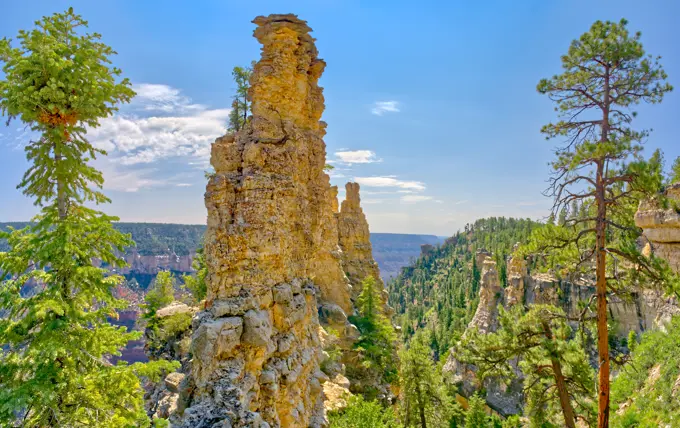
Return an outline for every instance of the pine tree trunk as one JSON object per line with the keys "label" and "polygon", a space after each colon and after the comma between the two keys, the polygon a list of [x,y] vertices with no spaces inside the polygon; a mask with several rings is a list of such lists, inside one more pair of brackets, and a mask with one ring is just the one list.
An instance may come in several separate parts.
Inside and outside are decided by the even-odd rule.
{"label": "pine tree trunk", "polygon": [[[596,284],[597,306],[598,354],[599,359],[598,390],[598,428],[608,428],[609,424],[610,386],[610,368],[607,319],[607,291],[606,268],[606,197],[605,193],[606,165],[606,159],[600,159],[597,163],[595,196],[597,208],[596,233]],[[610,95],[609,69],[605,67],[605,82],[603,98],[603,110],[601,143],[608,143]]]}
{"label": "pine tree trunk", "polygon": [[[575,428],[575,416],[566,385],[565,379],[561,369],[561,362],[556,358],[551,356],[551,361],[559,398],[565,422],[566,427],[571,428]],[[547,322],[543,321],[543,328],[547,339],[553,340],[552,332]]]}
{"label": "pine tree trunk", "polygon": [[59,165],[62,160],[62,155],[61,157],[59,143],[54,143],[55,163],[55,168],[57,172],[57,206],[59,218],[60,220],[64,220],[67,215],[67,206],[66,195],[64,189],[64,185],[63,181],[59,175]]}
{"label": "pine tree trunk", "polygon": [[597,306],[598,351],[599,363],[599,374],[598,385],[599,389],[598,408],[598,428],[607,428],[609,424],[609,392],[610,387],[609,383],[610,368],[607,319],[608,315],[607,310],[606,254],[605,249],[606,244],[605,227],[606,212],[603,179],[603,165],[598,165],[596,198],[598,211],[596,227],[596,284]]}

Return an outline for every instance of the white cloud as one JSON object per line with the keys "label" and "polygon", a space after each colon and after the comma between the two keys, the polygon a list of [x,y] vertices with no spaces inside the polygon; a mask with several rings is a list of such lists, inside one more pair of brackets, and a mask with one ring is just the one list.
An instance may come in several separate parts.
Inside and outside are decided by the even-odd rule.
{"label": "white cloud", "polygon": [[190,187],[193,185],[190,183],[177,183],[176,186],[179,187]]}
{"label": "white cloud", "polygon": [[395,113],[400,112],[399,103],[396,101],[376,101],[371,109],[371,113],[375,115],[381,116],[385,113]]}
{"label": "white cloud", "polygon": [[431,200],[432,198],[431,196],[419,195],[405,195],[400,198],[401,202],[406,203],[413,203]]}
{"label": "white cloud", "polygon": [[360,164],[380,162],[382,160],[377,158],[376,153],[370,150],[355,150],[353,151],[341,151],[335,152],[335,156],[339,159],[340,162],[348,164]]}
{"label": "white cloud", "polygon": [[110,190],[126,192],[136,192],[142,189],[158,187],[168,183],[163,180],[150,177],[156,173],[156,169],[130,169],[128,170],[122,169],[117,165],[102,159],[98,159],[94,166],[103,173],[105,181],[104,185],[105,189]]}
{"label": "white cloud", "polygon": [[133,89],[137,94],[133,101],[133,103],[143,106],[143,110],[170,112],[196,110],[204,110],[206,107],[199,104],[192,104],[190,98],[181,95],[180,91],[167,85],[142,83],[133,85]]}
{"label": "white cloud", "polygon": [[207,110],[184,116],[161,116],[143,117],[120,114],[103,120],[98,128],[88,130],[87,136],[94,145],[108,151],[112,159],[124,165],[132,165],[142,163],[152,163],[160,159],[183,156],[182,157],[205,159],[209,157],[211,143],[218,137],[225,133],[229,109],[221,110]]}
{"label": "white cloud", "polygon": [[465,204],[469,202],[469,200],[463,200],[455,202],[455,205],[460,205]]}
{"label": "white cloud", "polygon": [[370,199],[364,199],[360,202],[365,205],[376,204],[382,204],[387,202],[387,200],[385,199],[372,199],[368,198]]}
{"label": "white cloud", "polygon": [[[88,129],[87,137],[92,144],[107,151],[108,155],[102,163],[109,165],[105,168],[105,188],[112,190],[132,191],[169,184],[167,176],[176,174],[182,164],[203,169],[207,168],[212,141],[226,132],[229,109],[211,109],[203,105],[192,103],[191,99],[181,94],[179,90],[166,85],[152,84],[139,84],[132,86],[138,95],[117,114],[101,121],[99,127]],[[163,167],[162,161],[180,162],[179,166]],[[154,164],[154,169],[145,169],[141,166]],[[171,183],[176,186],[185,186],[189,183]]]}
{"label": "white cloud", "polygon": [[372,177],[355,177],[353,180],[363,186],[370,187],[394,187],[403,189],[421,191],[426,189],[424,183],[416,181],[405,181],[397,179],[395,176],[374,176]]}
{"label": "white cloud", "polygon": [[434,200],[434,202],[441,204],[445,203],[444,202],[443,200]]}

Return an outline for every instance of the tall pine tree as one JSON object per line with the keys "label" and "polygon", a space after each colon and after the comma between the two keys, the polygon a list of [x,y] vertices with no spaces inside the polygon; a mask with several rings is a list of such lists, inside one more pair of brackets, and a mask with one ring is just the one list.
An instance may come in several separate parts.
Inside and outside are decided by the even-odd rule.
{"label": "tall pine tree", "polygon": [[579,420],[589,423],[594,422],[593,413],[594,392],[592,383],[594,376],[586,355],[578,340],[572,338],[572,332],[564,312],[558,308],[546,305],[533,305],[526,313],[521,305],[517,305],[508,311],[499,306],[499,327],[496,332],[485,334],[472,330],[467,332],[455,352],[458,359],[477,367],[477,376],[482,380],[491,377],[507,382],[516,377],[518,367],[523,374],[527,401],[526,413],[538,427],[548,422],[575,428]]}
{"label": "tall pine tree", "polygon": [[453,404],[443,381],[440,369],[435,366],[430,354],[430,348],[424,343],[421,336],[415,336],[407,349],[401,351],[399,355],[400,365],[400,373],[401,401],[400,405],[401,421],[406,427],[437,428],[448,427],[453,409]]}
{"label": "tall pine tree", "polygon": [[123,279],[93,265],[95,259],[115,268],[125,264],[117,255],[132,243],[129,237],[116,231],[111,223],[117,219],[94,209],[97,204],[109,202],[101,191],[103,176],[90,163],[103,152],[86,140],[86,127],[97,127],[100,119],[111,115],[119,103],[129,101],[134,94],[127,79],[120,79],[121,70],[109,66],[113,50],[101,42],[99,33],[85,34],[86,22],[71,10],[38,20],[34,30],[19,32],[17,48],[6,39],[0,40],[0,59],[3,63],[4,80],[0,81],[0,111],[11,119],[19,119],[39,136],[25,148],[30,166],[18,187],[41,209],[27,228],[1,233],[11,249],[0,255],[0,270],[4,279],[0,285],[0,341],[4,348],[0,356],[0,426],[91,426],[112,427],[149,425],[143,406],[143,393],[137,374],[150,374],[151,367],[143,365],[110,364],[108,356],[120,355],[119,350],[139,335],[107,323],[107,317],[116,317],[116,310],[128,306],[112,296],[112,289]]}
{"label": "tall pine tree", "polygon": [[648,135],[648,131],[632,129],[631,124],[636,115],[633,107],[641,102],[658,103],[672,88],[666,81],[666,74],[656,58],[646,55],[640,40],[640,33],[630,34],[627,28],[627,21],[623,20],[618,23],[597,21],[579,39],[572,42],[567,54],[561,56],[563,73],[540,81],[536,89],[542,94],[546,94],[556,105],[555,109],[561,117],[559,121],[544,126],[541,131],[549,138],[562,138],[566,140],[565,145],[556,151],[556,158],[552,164],[554,170],[550,195],[555,199],[555,212],[576,201],[593,208],[588,217],[567,218],[563,226],[570,226],[577,232],[563,241],[560,248],[571,247],[577,254],[580,266],[593,266],[596,280],[599,371],[598,393],[599,397],[598,428],[606,428],[609,423],[609,388],[610,366],[607,317],[607,295],[610,277],[617,278],[617,263],[608,263],[612,256],[637,264],[643,263],[628,241],[625,248],[611,243],[611,234],[621,231],[629,237],[635,233],[634,227],[618,222],[618,214],[628,210],[631,200],[658,190],[647,187],[650,182],[644,178],[645,168],[640,162],[641,142]]}

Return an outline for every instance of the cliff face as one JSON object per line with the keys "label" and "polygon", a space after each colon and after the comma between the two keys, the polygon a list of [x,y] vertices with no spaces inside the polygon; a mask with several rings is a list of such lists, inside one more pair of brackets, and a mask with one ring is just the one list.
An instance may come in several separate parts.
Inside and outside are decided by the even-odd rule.
{"label": "cliff face", "polygon": [[319,369],[321,354],[317,305],[325,301],[347,310],[351,309],[349,285],[340,267],[333,211],[333,193],[323,169],[325,162],[325,123],[320,120],[324,107],[322,89],[316,84],[326,64],[318,58],[308,25],[293,15],[271,15],[253,20],[257,26],[254,35],[263,46],[261,59],[254,67],[249,95],[252,102],[252,116],[241,132],[219,138],[213,145],[211,159],[215,174],[208,184],[205,199],[208,215],[205,252],[209,270],[208,308],[194,319],[192,378],[194,385],[190,406],[184,413],[184,426],[283,427],[319,426],[323,424],[322,382],[326,377]]}
{"label": "cliff face", "polygon": [[[549,304],[560,307],[571,317],[578,317],[580,311],[579,302],[588,302],[595,293],[595,287],[587,283],[571,283],[560,281],[548,274],[536,274],[528,275],[525,260],[513,259],[508,260],[507,286],[502,289],[496,269],[496,262],[492,260],[489,253],[481,251],[477,255],[477,265],[482,267],[479,295],[480,299],[476,312],[467,328],[476,328],[480,331],[486,333],[495,331],[498,327],[497,323],[498,305],[502,304],[506,309],[518,304]],[[665,296],[662,292],[655,290],[643,290],[633,294],[632,300],[624,300],[616,296],[609,296],[609,308],[618,335],[623,338],[632,330],[638,333],[650,329],[663,327],[673,315],[680,314],[680,307],[675,298]],[[521,372],[517,371],[518,377],[508,385],[493,379],[488,379],[483,386],[486,388],[486,400],[490,407],[504,415],[520,413],[523,400]],[[460,363],[456,358],[454,349],[443,368],[444,372],[455,383],[461,383],[461,392],[469,396],[481,387],[476,378],[474,366]]]}
{"label": "cliff face", "polygon": [[680,271],[680,213],[672,205],[676,203],[680,202],[680,182],[670,186],[666,191],[666,195],[672,206],[665,208],[661,206],[653,201],[646,201],[641,204],[635,216],[635,222],[637,226],[643,229],[645,237],[648,239],[650,245],[647,250],[652,251],[658,256],[667,260],[673,269]]}

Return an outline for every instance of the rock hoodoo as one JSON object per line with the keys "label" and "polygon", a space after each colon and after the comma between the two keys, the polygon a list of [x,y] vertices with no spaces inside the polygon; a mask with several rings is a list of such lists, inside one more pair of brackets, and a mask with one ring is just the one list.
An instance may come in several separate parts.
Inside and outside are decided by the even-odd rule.
{"label": "rock hoodoo", "polygon": [[373,257],[370,237],[369,226],[360,204],[360,187],[358,183],[351,182],[346,184],[346,196],[337,215],[339,244],[342,251],[342,266],[352,285],[352,300],[356,298],[361,292],[361,285],[363,280],[370,276],[374,278],[379,289],[383,291],[383,303],[387,309],[386,313],[390,315],[393,311],[387,305],[388,295],[381,278],[379,268]]}
{"label": "rock hoodoo", "polygon": [[207,308],[194,319],[192,374],[193,390],[184,417],[184,425],[194,427],[279,427],[321,426],[324,422],[322,383],[326,377],[319,369],[321,350],[317,306],[330,305],[344,315],[352,310],[349,283],[342,269],[334,211],[338,201],[325,173],[325,123],[320,120],[324,107],[323,91],[317,84],[326,64],[319,58],[308,25],[293,15],[271,15],[256,18],[254,35],[263,46],[260,61],[254,66],[249,94],[252,104],[252,115],[241,131],[217,139],[212,148],[211,160],[215,173],[208,183],[205,198],[208,215],[205,250],[209,270]]}

